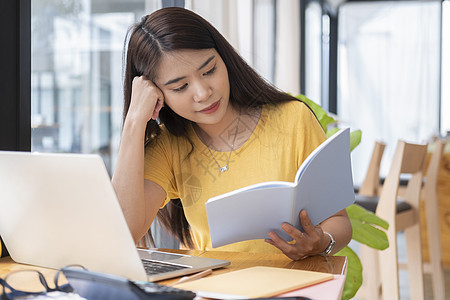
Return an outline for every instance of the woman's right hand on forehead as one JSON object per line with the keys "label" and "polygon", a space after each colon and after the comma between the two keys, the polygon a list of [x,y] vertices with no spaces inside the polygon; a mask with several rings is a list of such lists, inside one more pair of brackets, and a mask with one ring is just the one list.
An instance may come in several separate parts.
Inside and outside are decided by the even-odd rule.
{"label": "woman's right hand on forehead", "polygon": [[146,123],[151,119],[155,119],[159,116],[159,112],[164,104],[164,96],[160,89],[151,81],[146,79],[144,76],[138,76],[133,79],[132,86],[132,90],[131,101],[127,116],[132,116],[135,118],[142,118]]}

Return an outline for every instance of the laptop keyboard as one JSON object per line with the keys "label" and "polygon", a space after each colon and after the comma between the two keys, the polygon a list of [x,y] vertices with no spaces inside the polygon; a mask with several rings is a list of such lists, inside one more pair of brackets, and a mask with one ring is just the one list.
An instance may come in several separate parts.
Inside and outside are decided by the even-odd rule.
{"label": "laptop keyboard", "polygon": [[150,275],[165,273],[182,269],[190,268],[186,266],[185,266],[166,263],[149,260],[143,259],[141,259],[147,274]]}

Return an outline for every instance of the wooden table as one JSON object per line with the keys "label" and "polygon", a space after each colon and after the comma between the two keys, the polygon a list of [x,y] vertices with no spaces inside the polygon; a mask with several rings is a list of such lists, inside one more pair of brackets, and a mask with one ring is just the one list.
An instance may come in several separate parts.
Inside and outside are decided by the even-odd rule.
{"label": "wooden table", "polygon": [[[159,249],[163,251],[185,254],[196,256],[206,257],[229,260],[232,263],[228,266],[220,269],[214,270],[211,276],[236,270],[256,266],[264,266],[279,267],[293,269],[298,269],[337,274],[346,274],[347,266],[347,258],[339,256],[325,257],[320,256],[312,257],[299,261],[293,261],[282,254],[271,254],[249,253],[235,252],[213,251],[189,250]],[[27,269],[36,269],[42,272],[51,286],[53,286],[53,277],[56,271],[52,269],[43,268],[15,263],[10,257],[0,258],[0,277],[4,277],[7,274],[12,271]],[[159,282],[167,285],[177,280],[176,278]]]}
{"label": "wooden table", "polygon": [[[297,269],[344,275],[347,269],[347,257],[335,256],[327,257],[321,256],[311,257],[298,261],[293,261],[283,254],[244,253],[240,252],[210,251],[190,250],[182,250],[162,249],[160,250],[197,256],[228,260],[232,263],[226,267],[214,270],[212,275],[215,275],[237,270],[255,266],[263,266],[278,267],[292,269]],[[162,281],[162,284],[170,284],[178,279],[171,279],[169,280]]]}

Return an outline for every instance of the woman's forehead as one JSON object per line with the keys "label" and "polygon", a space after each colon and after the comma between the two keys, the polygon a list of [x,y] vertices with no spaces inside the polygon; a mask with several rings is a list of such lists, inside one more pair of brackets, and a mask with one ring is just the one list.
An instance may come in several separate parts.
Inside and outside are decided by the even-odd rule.
{"label": "woman's forehead", "polygon": [[205,67],[205,62],[213,60],[219,56],[218,52],[213,48],[211,49],[185,49],[168,52],[164,53],[161,58],[157,72],[157,76],[156,80],[161,81],[169,80],[174,77],[183,76],[189,75],[189,73],[197,71],[203,67]]}

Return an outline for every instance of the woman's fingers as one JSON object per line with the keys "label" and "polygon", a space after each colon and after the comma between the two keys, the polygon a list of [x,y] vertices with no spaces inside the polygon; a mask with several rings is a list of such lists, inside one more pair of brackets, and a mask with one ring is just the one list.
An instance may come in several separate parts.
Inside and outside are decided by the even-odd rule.
{"label": "woman's fingers", "polygon": [[304,258],[305,256],[296,246],[295,244],[290,244],[283,239],[277,234],[275,232],[271,231],[269,234],[270,239],[265,239],[266,242],[276,247],[281,250],[284,254],[293,260],[298,260]]}
{"label": "woman's fingers", "polygon": [[308,214],[307,214],[306,210],[302,210],[299,215],[300,221],[302,225],[303,229],[305,233],[309,238],[312,244],[316,244],[319,243],[323,234],[322,230],[320,226],[314,226],[311,221]]}
{"label": "woman's fingers", "polygon": [[147,79],[143,76],[138,76],[133,79],[131,101],[129,111],[128,113],[133,116],[139,118],[144,118],[146,122],[151,119],[155,119],[159,116],[159,112],[163,106],[164,100],[163,94],[159,88],[151,81]]}
{"label": "woman's fingers", "polygon": [[299,217],[303,228],[303,232],[288,223],[283,223],[281,227],[294,241],[294,243],[289,243],[283,239],[277,234],[274,232],[270,232],[269,235],[270,239],[266,239],[265,241],[281,250],[284,254],[294,260],[301,259],[312,255],[316,255],[322,252],[323,245],[326,239],[324,241],[324,234],[320,226],[314,226],[311,221],[306,211],[300,211]]}
{"label": "woman's fingers", "polygon": [[154,113],[153,111],[152,119],[156,120],[158,118],[160,110],[161,110],[164,105],[163,99],[162,98],[158,98],[155,108]]}

